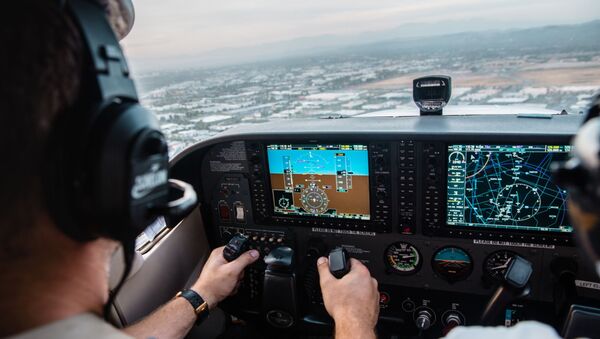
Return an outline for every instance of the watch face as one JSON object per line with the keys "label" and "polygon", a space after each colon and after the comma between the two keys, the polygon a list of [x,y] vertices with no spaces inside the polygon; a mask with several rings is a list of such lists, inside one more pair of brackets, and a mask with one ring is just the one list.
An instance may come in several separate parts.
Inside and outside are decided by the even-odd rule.
{"label": "watch face", "polygon": [[208,308],[206,303],[200,295],[194,291],[190,289],[179,292],[178,295],[180,296],[187,300],[192,306],[197,314],[199,313],[201,308],[205,305],[207,306],[204,308]]}
{"label": "watch face", "polygon": [[207,318],[209,314],[209,306],[205,300],[196,292],[190,289],[177,293],[176,297],[181,297],[185,299],[190,303],[193,308],[197,318],[196,324],[198,324]]}

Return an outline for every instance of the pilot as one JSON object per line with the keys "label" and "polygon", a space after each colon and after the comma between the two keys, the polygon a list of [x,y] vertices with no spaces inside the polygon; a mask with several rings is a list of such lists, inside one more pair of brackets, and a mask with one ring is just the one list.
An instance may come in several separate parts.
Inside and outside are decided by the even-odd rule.
{"label": "pilot", "polygon": [[[87,85],[82,73],[85,61],[82,38],[72,18],[65,11],[60,1],[40,0],[19,0],[4,3],[0,16],[0,62],[1,66],[0,95],[0,143],[3,147],[3,159],[0,163],[1,190],[0,201],[0,337],[25,338],[131,338],[183,338],[197,320],[195,310],[186,298],[176,297],[139,322],[119,331],[102,319],[103,308],[109,297],[109,262],[118,245],[115,241],[102,237],[88,241],[78,241],[59,230],[44,201],[42,180],[46,155],[49,135],[58,119],[73,106]],[[326,259],[322,258],[319,265],[326,307],[335,320],[338,336],[372,338],[378,313],[377,300],[377,284],[371,277],[366,267],[355,260],[351,272],[342,280],[334,279],[327,270]],[[235,291],[245,267],[259,259],[258,251],[251,250],[229,263],[223,258],[221,247],[212,252],[196,282],[190,288],[212,308]],[[106,8],[108,20],[118,36],[125,36],[128,9],[118,0],[98,0]]]}
{"label": "pilot", "polygon": [[[119,331],[102,319],[104,306],[109,298],[108,290],[109,262],[118,245],[115,241],[101,237],[94,240],[81,242],[60,231],[46,207],[41,180],[49,135],[55,123],[76,101],[86,83],[82,75],[84,63],[82,39],[72,20],[59,5],[60,1],[40,0],[21,0],[6,2],[0,16],[1,67],[0,94],[0,139],[3,146],[3,160],[0,164],[1,189],[0,200],[0,337],[27,338],[80,338],[86,336],[101,338],[183,338],[198,319],[187,299],[176,297],[139,322]],[[327,258],[319,258],[317,263],[325,307],[334,320],[336,338],[374,338],[379,309],[379,296],[377,283],[363,264],[352,258],[350,272],[341,279],[334,278],[329,271]],[[572,185],[575,193],[570,210],[590,257],[597,259],[600,253],[598,220],[600,216],[593,208],[598,206],[599,169],[598,146],[600,132],[598,119],[593,119],[582,129],[581,144],[595,147],[577,147],[578,151],[593,150],[578,157],[585,160],[573,167],[573,171],[587,170],[594,185]],[[199,277],[190,290],[200,296],[211,309],[235,291],[245,267],[259,259],[258,253],[252,249],[229,263],[222,257],[223,247],[212,251]],[[509,329],[472,327],[456,328],[447,335],[451,338],[474,338],[559,337],[551,327],[536,322],[523,322]],[[118,0],[99,0],[107,10],[109,20],[118,36],[123,36],[127,15]],[[586,194],[591,194],[593,199],[585,199]]]}

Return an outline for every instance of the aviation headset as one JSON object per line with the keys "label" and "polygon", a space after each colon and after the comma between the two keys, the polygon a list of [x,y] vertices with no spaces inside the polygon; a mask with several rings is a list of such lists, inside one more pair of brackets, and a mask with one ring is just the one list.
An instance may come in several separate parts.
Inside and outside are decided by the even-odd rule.
{"label": "aviation headset", "polygon": [[[58,3],[72,17],[80,32],[85,49],[85,55],[81,94],[77,102],[59,117],[51,132],[47,149],[43,182],[46,201],[49,212],[60,230],[73,239],[83,242],[102,237],[118,240],[124,247],[125,259],[125,271],[122,279],[105,308],[105,317],[111,303],[130,271],[135,249],[135,238],[160,215],[183,216],[194,208],[198,199],[191,185],[168,177],[168,147],[155,116],[140,105],[135,87],[124,55],[114,31],[107,20],[105,8],[97,1],[87,0],[63,0]],[[126,35],[133,22],[133,8],[131,0],[121,1],[121,6],[131,10]],[[169,201],[170,195],[179,190],[179,199]]]}
{"label": "aviation headset", "polygon": [[573,141],[574,150],[570,160],[557,166],[554,171],[554,177],[557,184],[566,188],[569,193],[569,216],[575,227],[578,241],[586,253],[595,263],[597,272],[600,276],[600,95],[596,95],[592,103],[582,125]]}

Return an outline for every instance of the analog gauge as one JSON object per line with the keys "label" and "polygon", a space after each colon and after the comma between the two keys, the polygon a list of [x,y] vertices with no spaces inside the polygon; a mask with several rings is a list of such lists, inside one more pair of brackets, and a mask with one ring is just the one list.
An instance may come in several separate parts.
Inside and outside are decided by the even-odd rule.
{"label": "analog gauge", "polygon": [[447,280],[447,281],[452,282],[462,280],[468,277],[472,270],[473,264],[472,260],[469,254],[461,248],[455,247],[444,247],[436,252],[433,258],[432,263],[434,271]]}
{"label": "analog gauge", "polygon": [[416,273],[420,268],[422,260],[419,251],[411,244],[404,242],[396,242],[388,247],[385,252],[385,258],[386,264],[390,270],[392,272],[405,275]]}
{"label": "analog gauge", "polygon": [[507,270],[514,257],[516,256],[516,253],[511,251],[505,250],[501,250],[493,253],[488,256],[485,261],[483,269],[486,275],[497,281],[502,281]]}

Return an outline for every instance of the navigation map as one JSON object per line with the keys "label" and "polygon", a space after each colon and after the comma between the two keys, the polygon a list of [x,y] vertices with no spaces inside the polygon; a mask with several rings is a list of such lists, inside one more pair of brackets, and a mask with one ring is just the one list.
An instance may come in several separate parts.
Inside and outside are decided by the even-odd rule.
{"label": "navigation map", "polygon": [[368,153],[367,145],[297,145],[268,145],[267,151],[273,199],[274,213],[282,215],[298,215],[370,220]]}
{"label": "navigation map", "polygon": [[571,146],[530,145],[522,146],[497,145],[450,145],[448,151],[448,188],[447,225],[543,231],[550,232],[572,232],[572,228],[568,223],[566,205],[566,191],[552,182],[549,165],[554,161],[567,159]]}

